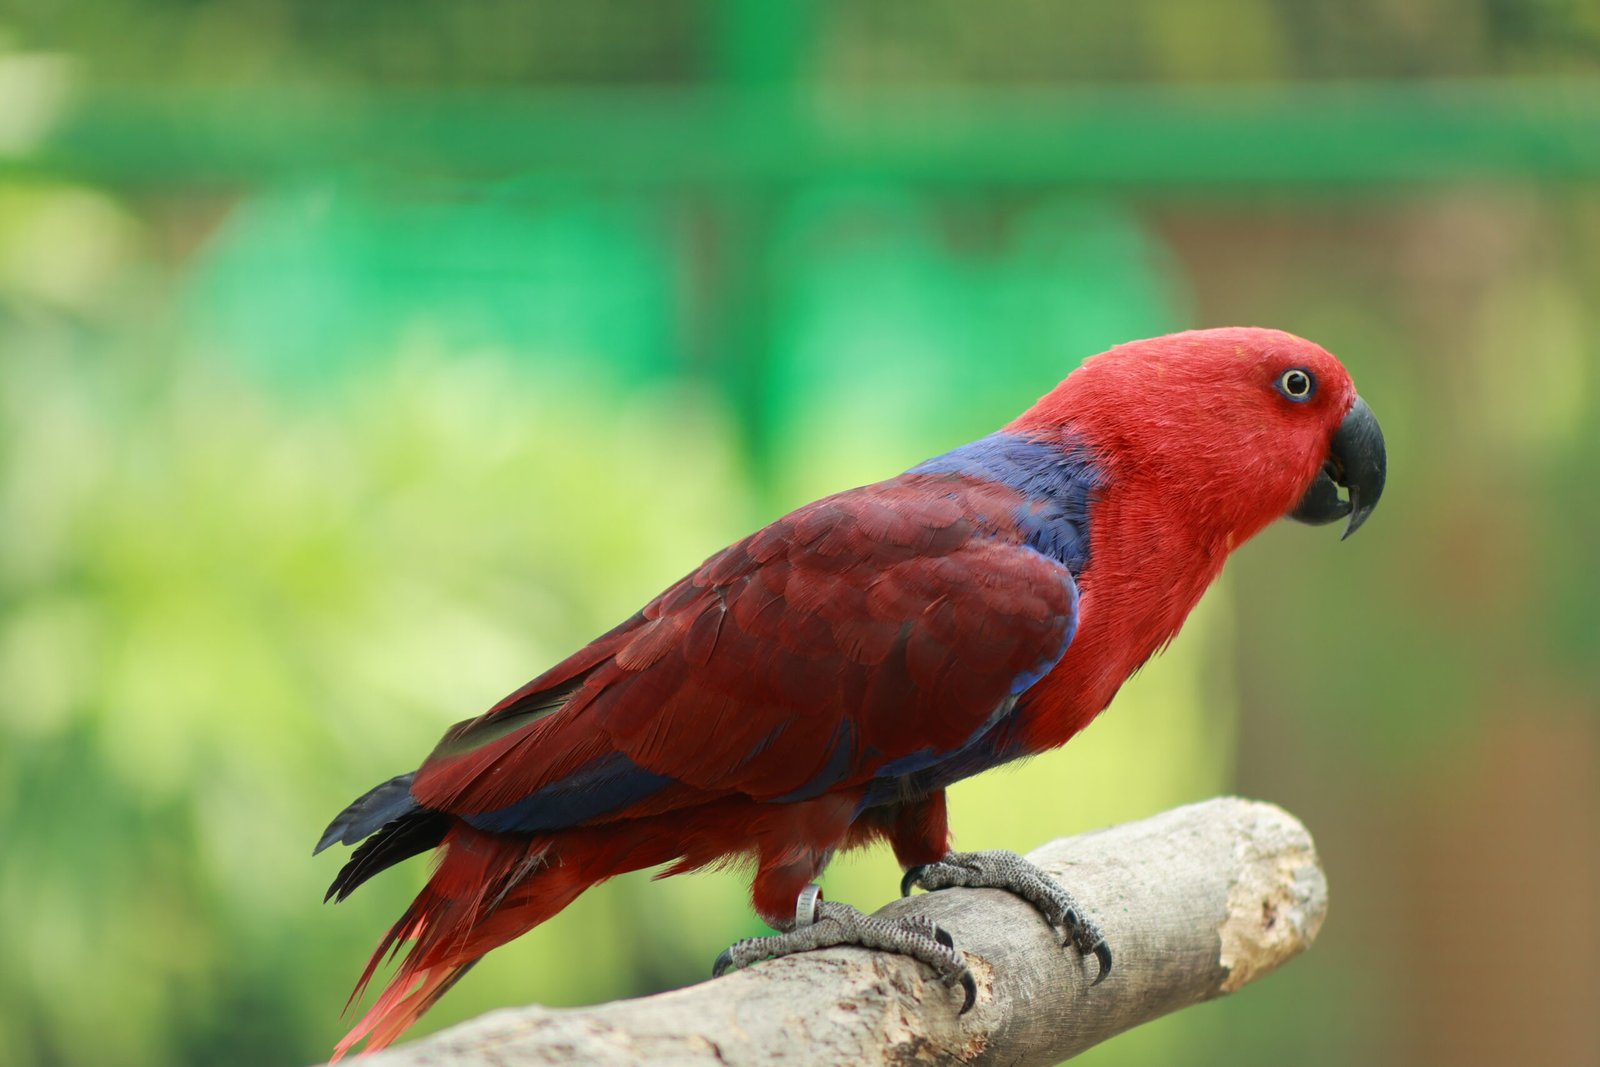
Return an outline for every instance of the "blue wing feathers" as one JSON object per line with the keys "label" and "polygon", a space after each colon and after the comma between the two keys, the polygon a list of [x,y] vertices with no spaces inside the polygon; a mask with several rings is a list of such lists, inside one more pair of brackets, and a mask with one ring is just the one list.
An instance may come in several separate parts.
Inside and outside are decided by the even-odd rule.
{"label": "blue wing feathers", "polygon": [[515,803],[493,811],[462,816],[471,826],[484,831],[531,833],[579,825],[614,813],[648,799],[676,782],[672,777],[645,770],[620,751],[612,751],[580,768],[571,774],[532,793]]}
{"label": "blue wing feathers", "polygon": [[329,825],[314,850],[314,856],[336,842],[348,845],[353,844],[369,836],[387,824],[416,811],[420,807],[411,795],[410,788],[415,772],[397,776],[369,790],[346,807]]}

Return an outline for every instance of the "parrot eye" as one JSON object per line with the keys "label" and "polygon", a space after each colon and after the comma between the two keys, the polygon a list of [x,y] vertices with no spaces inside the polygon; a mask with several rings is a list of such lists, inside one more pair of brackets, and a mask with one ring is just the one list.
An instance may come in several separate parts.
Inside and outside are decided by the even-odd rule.
{"label": "parrot eye", "polygon": [[1309,399],[1314,393],[1316,384],[1315,379],[1308,370],[1293,368],[1283,373],[1275,384],[1279,392],[1292,401],[1303,402]]}

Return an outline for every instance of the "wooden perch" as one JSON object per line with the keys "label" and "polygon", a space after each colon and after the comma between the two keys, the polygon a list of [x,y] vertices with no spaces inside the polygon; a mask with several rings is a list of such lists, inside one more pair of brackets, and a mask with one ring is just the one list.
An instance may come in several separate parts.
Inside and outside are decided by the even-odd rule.
{"label": "wooden perch", "polygon": [[1323,922],[1327,903],[1326,883],[1310,836],[1298,821],[1274,805],[1221,798],[1172,810],[1138,822],[1048,843],[1028,856],[1062,882],[1097,920],[1114,953],[1114,970],[1101,985],[1090,987],[1096,965],[1061,947],[1032,907],[1002,891],[953,889],[890,903],[878,915],[923,914],[946,928],[970,958],[980,993],[972,1012],[958,1018],[959,996],[932,980],[925,966],[898,956],[837,948],[789,957],[677,991],[582,1009],[554,1010],[535,1006],[497,1011],[418,1042],[370,1057],[362,1067],[417,1065],[693,1065],[978,1063],[1047,1065],[1063,1061],[1114,1035],[1182,1007],[1232,992],[1309,947]]}

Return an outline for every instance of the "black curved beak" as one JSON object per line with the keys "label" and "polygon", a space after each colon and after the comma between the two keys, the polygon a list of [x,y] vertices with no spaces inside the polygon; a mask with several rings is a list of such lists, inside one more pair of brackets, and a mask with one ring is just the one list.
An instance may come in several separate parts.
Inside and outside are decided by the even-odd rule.
{"label": "black curved beak", "polygon": [[[1341,539],[1347,538],[1359,528],[1377,505],[1384,487],[1386,475],[1386,455],[1383,436],[1377,420],[1365,402],[1358,396],[1333,437],[1327,459],[1312,485],[1290,517],[1309,524],[1326,524],[1349,515],[1349,521]],[[1348,499],[1340,498],[1339,487],[1347,489]]]}

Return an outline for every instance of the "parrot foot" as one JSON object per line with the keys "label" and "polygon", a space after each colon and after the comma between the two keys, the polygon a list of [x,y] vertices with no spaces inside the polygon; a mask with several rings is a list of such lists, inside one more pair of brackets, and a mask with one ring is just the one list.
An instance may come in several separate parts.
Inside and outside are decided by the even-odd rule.
{"label": "parrot foot", "polygon": [[902,896],[909,895],[915,885],[930,891],[955,887],[1004,889],[1021,897],[1033,905],[1062,938],[1063,945],[1071,944],[1084,956],[1093,953],[1099,963],[1098,973],[1092,984],[1099,984],[1110,972],[1113,964],[1110,949],[1097,927],[1070,893],[1042,870],[1014,852],[997,850],[977,852],[951,852],[938,862],[909,868],[901,882]]}
{"label": "parrot foot", "polygon": [[[974,1004],[977,992],[976,982],[961,952],[955,948],[950,935],[925,917],[912,916],[891,920],[870,916],[849,905],[824,901],[815,885],[802,892],[795,926],[784,933],[740,940],[721,953],[713,965],[713,977],[719,977],[732,969],[742,969],[759,961],[827,947],[854,946],[908,956],[928,965],[946,987],[961,986],[965,994],[960,1014],[965,1014]],[[798,913],[810,909],[809,921]]]}

